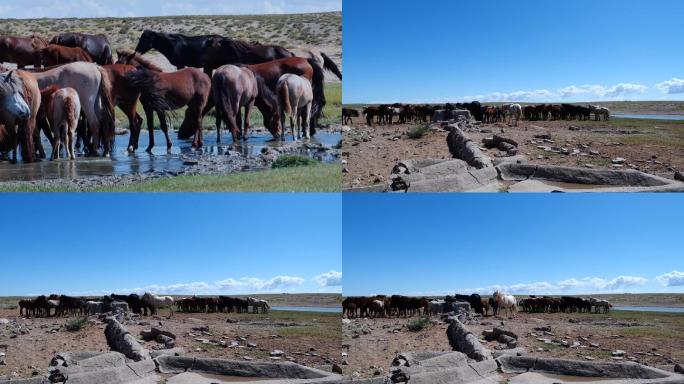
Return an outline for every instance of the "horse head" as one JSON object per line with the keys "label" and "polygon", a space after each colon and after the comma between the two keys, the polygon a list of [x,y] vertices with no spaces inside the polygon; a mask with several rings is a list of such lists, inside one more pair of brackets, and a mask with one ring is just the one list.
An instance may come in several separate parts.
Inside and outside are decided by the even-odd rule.
{"label": "horse head", "polygon": [[159,37],[159,35],[157,32],[150,30],[144,30],[135,49],[136,52],[143,54],[155,47],[155,44]]}
{"label": "horse head", "polygon": [[20,76],[16,74],[13,70],[4,75],[0,84],[0,104],[3,108],[0,109],[0,121],[10,121],[13,119],[25,120],[29,118],[31,114],[30,108],[26,102],[22,93],[23,87],[23,82]]}

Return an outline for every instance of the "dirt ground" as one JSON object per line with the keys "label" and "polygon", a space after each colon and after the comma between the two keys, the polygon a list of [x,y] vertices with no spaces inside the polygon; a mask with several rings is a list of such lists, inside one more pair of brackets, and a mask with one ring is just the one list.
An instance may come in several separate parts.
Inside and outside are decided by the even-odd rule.
{"label": "dirt ground", "polygon": [[[340,347],[341,339],[340,314],[304,312],[272,311],[268,314],[202,313],[175,313],[172,318],[155,316],[136,318],[124,324],[133,336],[139,337],[140,331],[154,327],[169,331],[176,335],[176,346],[184,348],[187,356],[195,356],[260,361],[270,361],[270,351],[279,350],[284,352],[281,359],[316,367],[341,362]],[[88,323],[79,331],[69,333],[64,326],[69,318],[29,318],[19,317],[16,309],[0,309],[0,318],[10,321],[4,325],[0,319],[0,357],[4,352],[4,364],[0,363],[0,376],[25,377],[45,374],[51,358],[58,352],[69,351],[109,351],[104,334],[105,325],[94,316],[89,317]],[[143,344],[146,349],[155,349],[161,347],[154,340]]]}
{"label": "dirt ground", "polygon": [[[684,314],[633,312],[614,312],[609,314],[519,313],[510,318],[495,317],[491,316],[467,324],[468,328],[481,339],[482,331],[497,326],[502,326],[518,335],[518,345],[526,349],[531,356],[594,360],[599,361],[613,361],[612,352],[619,350],[625,351],[622,360],[629,360],[672,371],[674,363],[684,363],[684,351],[681,347],[684,342]],[[420,351],[451,351],[446,335],[447,325],[436,317],[432,317],[432,325],[418,332],[409,332],[405,325],[413,319],[395,318],[357,319],[343,320],[343,353],[347,352],[347,365],[342,366],[346,375],[357,373],[363,378],[387,373],[393,359],[398,352]],[[497,349],[497,341],[482,342],[491,350]],[[537,339],[548,339],[568,346],[549,344]],[[551,330],[546,332],[534,329],[544,327]]]}
{"label": "dirt ground", "polygon": [[[483,138],[498,134],[516,140],[519,145],[518,153],[527,157],[530,163],[586,167],[597,169],[614,168],[612,160],[619,157],[624,158],[623,169],[635,169],[672,179],[676,171],[684,171],[684,121],[673,121],[615,118],[607,122],[585,121],[521,121],[516,128],[503,123],[485,124],[480,125],[480,132],[468,132],[469,137],[479,144]],[[362,118],[355,118],[354,125],[344,128],[343,137],[343,189],[384,184],[397,160],[420,159],[452,159],[446,144],[447,132],[437,129],[430,130],[422,138],[412,139],[407,136],[408,129],[420,123],[366,126]],[[491,158],[497,155],[498,149],[484,150]],[[546,150],[555,147],[570,154],[557,153]]]}

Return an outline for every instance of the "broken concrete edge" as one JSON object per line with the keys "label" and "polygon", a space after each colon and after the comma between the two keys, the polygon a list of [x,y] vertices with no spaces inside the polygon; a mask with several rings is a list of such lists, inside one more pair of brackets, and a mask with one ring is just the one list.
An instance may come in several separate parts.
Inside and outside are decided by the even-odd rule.
{"label": "broken concrete edge", "polygon": [[187,372],[198,372],[222,375],[249,377],[255,377],[292,380],[299,379],[309,380],[310,379],[336,379],[342,377],[334,373],[300,365],[292,362],[250,362],[212,358],[201,358],[177,356],[163,355],[154,359],[157,368],[160,373],[169,374]]}
{"label": "broken concrete edge", "polygon": [[500,370],[504,373],[513,373],[540,372],[572,376],[613,378],[620,379],[643,379],[647,380],[658,379],[678,379],[684,381],[684,375],[678,374],[647,366],[634,362],[594,362],[564,359],[523,356],[503,355],[496,360]]}
{"label": "broken concrete edge", "polygon": [[477,361],[489,360],[493,359],[491,352],[481,344],[478,338],[471,332],[455,317],[450,317],[446,320],[449,325],[446,332],[449,343],[453,350],[461,352],[465,354],[470,358]]}
{"label": "broken concrete edge", "polygon": [[478,144],[472,141],[461,129],[458,125],[450,125],[446,127],[450,131],[446,139],[449,150],[453,157],[459,159],[464,160],[468,165],[479,169],[492,166],[491,159],[482,152]]}

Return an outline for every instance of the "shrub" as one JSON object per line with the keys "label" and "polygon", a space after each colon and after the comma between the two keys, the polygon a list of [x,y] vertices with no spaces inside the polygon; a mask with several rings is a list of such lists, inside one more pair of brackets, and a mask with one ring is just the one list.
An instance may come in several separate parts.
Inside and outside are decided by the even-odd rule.
{"label": "shrub", "polygon": [[407,325],[408,330],[412,332],[417,332],[421,331],[426,328],[431,324],[430,319],[427,317],[420,317],[420,318],[410,321]]}
{"label": "shrub", "polygon": [[81,330],[87,323],[87,318],[85,317],[81,317],[79,318],[73,319],[66,322],[65,327],[66,330],[70,332],[76,332]]}
{"label": "shrub", "polygon": [[418,139],[422,137],[428,132],[429,128],[425,125],[419,125],[421,126],[416,126],[409,128],[407,132],[407,136],[412,139]]}
{"label": "shrub", "polygon": [[302,156],[290,155],[286,155],[280,157],[273,163],[272,168],[282,168],[302,166],[307,166],[314,165],[319,162],[309,157]]}

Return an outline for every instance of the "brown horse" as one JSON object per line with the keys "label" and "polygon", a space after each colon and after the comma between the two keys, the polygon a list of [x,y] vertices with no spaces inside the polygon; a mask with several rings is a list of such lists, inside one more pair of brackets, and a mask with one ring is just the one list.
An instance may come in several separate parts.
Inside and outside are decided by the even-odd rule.
{"label": "brown horse", "polygon": [[40,50],[41,62],[46,67],[80,61],[89,62],[93,62],[91,56],[83,49],[79,47],[68,47],[55,44],[51,44]]}
{"label": "brown horse", "polygon": [[[149,145],[146,151],[151,151],[154,146],[153,125],[153,111],[157,112],[160,122],[161,128],[165,135],[167,143],[167,150],[171,149],[172,143],[168,135],[168,127],[164,111],[177,109],[187,105],[185,116],[179,131],[188,130],[195,133],[192,147],[197,148],[203,146],[203,133],[201,128],[202,112],[206,105],[211,92],[211,79],[205,74],[193,68],[185,68],[176,72],[166,73],[159,67],[138,53],[119,49],[117,63],[125,63],[139,68],[137,71],[125,74],[130,86],[141,92],[141,101],[145,110],[148,125],[149,139]],[[139,133],[137,131],[133,144],[136,148]]]}
{"label": "brown horse", "polygon": [[37,68],[41,66],[40,50],[48,45],[47,40],[35,35],[26,38],[13,36],[4,36],[0,37],[0,62],[11,62],[17,64],[18,68],[23,68],[28,65],[32,65]]}
{"label": "brown horse", "polygon": [[103,66],[111,82],[111,97],[114,106],[118,106],[128,118],[130,133],[128,148],[128,152],[133,152],[137,149],[138,137],[142,123],[142,118],[137,112],[137,105],[140,98],[140,91],[129,84],[126,74],[137,70],[135,66],[124,64],[111,64]]}
{"label": "brown horse", "polygon": [[[264,124],[274,137],[278,137],[278,102],[275,95],[266,85],[264,79],[247,68],[228,64],[217,68],[212,78],[212,94],[216,109],[217,142],[220,142],[221,134],[221,121],[225,121],[235,143],[239,138],[246,139],[249,126],[251,108],[256,104],[264,117]],[[244,129],[243,135],[241,107],[245,107]]]}
{"label": "brown horse", "polygon": [[33,140],[36,123],[36,118],[41,101],[40,90],[36,81],[30,73],[20,70],[0,74],[0,119],[0,142],[5,142],[14,155],[11,162],[17,162],[17,144],[21,144],[23,162],[33,162],[35,158]]}

